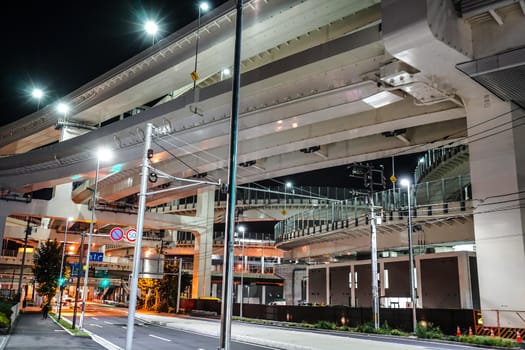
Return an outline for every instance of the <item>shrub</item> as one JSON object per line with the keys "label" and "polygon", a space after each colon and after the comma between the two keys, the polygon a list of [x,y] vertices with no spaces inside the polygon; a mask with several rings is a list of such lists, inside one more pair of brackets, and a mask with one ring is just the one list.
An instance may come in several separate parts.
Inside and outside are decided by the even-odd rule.
{"label": "shrub", "polygon": [[323,320],[319,321],[315,324],[316,329],[317,328],[324,329],[329,329],[333,330],[337,329],[337,327],[335,323],[330,322]]}
{"label": "shrub", "polygon": [[12,308],[13,304],[4,301],[0,301],[0,313],[2,313],[9,318],[11,316],[12,312]]}
{"label": "shrub", "polygon": [[357,332],[366,333],[375,333],[376,331],[373,324],[369,322],[362,324],[357,326],[356,329]]}
{"label": "shrub", "polygon": [[10,318],[5,315],[4,313],[0,312],[0,328],[8,328],[10,326],[10,322],[11,322]]}
{"label": "shrub", "polygon": [[390,332],[391,335],[398,336],[404,336],[408,334],[404,332],[397,329],[392,329]]}
{"label": "shrub", "polygon": [[444,335],[438,326],[434,326],[431,322],[425,323],[427,324],[421,322],[417,324],[416,330],[416,334],[418,338],[431,339],[443,339]]}

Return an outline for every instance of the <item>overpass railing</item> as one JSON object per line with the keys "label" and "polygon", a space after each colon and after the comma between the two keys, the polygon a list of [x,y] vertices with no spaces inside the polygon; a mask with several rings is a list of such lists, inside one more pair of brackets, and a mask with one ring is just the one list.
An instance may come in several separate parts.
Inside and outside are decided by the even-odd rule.
{"label": "overpass railing", "polygon": [[437,166],[441,163],[464,151],[468,150],[468,145],[460,145],[453,147],[443,148],[428,150],[420,159],[418,163],[414,172],[415,182],[417,183],[428,174]]}
{"label": "overpass railing", "polygon": [[[326,205],[335,200],[339,201],[352,200],[354,196],[352,190],[345,188],[322,186],[295,186],[288,188],[284,186],[273,186],[265,188],[255,187],[250,188],[245,186],[238,188],[236,194],[237,202],[237,206],[275,206],[279,205],[302,206],[315,206]],[[147,211],[157,213],[179,211],[192,210],[196,209],[197,195],[185,198],[176,200],[153,207],[148,208]],[[216,191],[215,197],[216,201],[215,208],[224,208],[226,204],[226,194]]]}
{"label": "overpass railing", "polygon": [[[307,235],[316,234],[359,225],[360,222],[368,222],[369,205],[366,196],[356,197],[351,201],[346,200],[332,203],[323,207],[309,210],[291,216],[274,225],[275,239],[277,243],[283,242]],[[466,210],[465,204],[470,198],[470,176],[466,175],[418,184],[411,190],[411,208],[416,214],[418,208],[441,204],[446,214],[447,202],[460,202],[461,211]],[[388,216],[393,217],[396,211],[399,217],[405,216],[408,206],[408,194],[406,188],[397,188],[374,193],[373,197],[377,216]]]}

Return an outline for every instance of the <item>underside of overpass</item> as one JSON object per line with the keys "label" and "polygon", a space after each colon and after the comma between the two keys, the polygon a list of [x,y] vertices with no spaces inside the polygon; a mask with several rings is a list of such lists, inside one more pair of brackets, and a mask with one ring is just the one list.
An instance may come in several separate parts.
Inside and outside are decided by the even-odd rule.
{"label": "underside of overpass", "polygon": [[[523,200],[524,140],[521,126],[523,99],[522,75],[525,7],[522,1],[406,1],[290,0],[260,1],[254,0],[245,2],[239,123],[238,182],[242,184],[307,171],[464,144],[469,148],[469,166],[472,179],[472,216],[479,266],[482,307],[525,310],[522,298],[510,286],[503,297],[493,285],[509,285],[525,257]],[[134,220],[123,218],[136,208],[140,177],[139,163],[143,152],[145,123],[151,122],[158,128],[153,143],[152,167],[176,178],[205,179],[211,182],[227,179],[231,104],[231,79],[222,69],[232,67],[235,17],[232,1],[203,16],[198,34],[196,21],[61,99],[70,103],[73,111],[66,116],[57,115],[53,104],[0,129],[0,193],[4,199],[20,198],[36,190],[55,187],[55,195],[67,196],[74,215],[88,221],[87,205],[93,193],[96,163],[94,149],[103,143],[115,153],[115,161],[102,165],[97,194],[100,205],[113,210],[113,214],[97,212],[97,221],[103,224],[130,223]],[[181,181],[160,177],[149,189],[166,190],[148,199],[147,227],[154,229],[188,230],[204,235],[216,216],[203,209],[208,214],[194,218],[182,215],[156,213],[154,209],[198,193],[179,189]],[[1,216],[67,217],[66,211],[34,202],[3,205]],[[199,79],[194,90],[190,74],[197,59]],[[196,36],[199,36],[199,53],[195,56]],[[499,276],[497,284],[485,276]],[[74,181],[76,189],[65,188]]]}

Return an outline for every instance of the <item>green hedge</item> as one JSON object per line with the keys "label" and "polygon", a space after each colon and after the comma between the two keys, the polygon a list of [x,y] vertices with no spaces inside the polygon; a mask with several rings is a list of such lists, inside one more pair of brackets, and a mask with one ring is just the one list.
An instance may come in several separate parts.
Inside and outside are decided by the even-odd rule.
{"label": "green hedge", "polygon": [[12,309],[13,304],[4,301],[0,301],[0,313],[2,313],[9,318],[12,314]]}
{"label": "green hedge", "polygon": [[11,322],[10,318],[4,314],[5,313],[0,312],[0,328],[8,328],[10,326],[10,322]]}

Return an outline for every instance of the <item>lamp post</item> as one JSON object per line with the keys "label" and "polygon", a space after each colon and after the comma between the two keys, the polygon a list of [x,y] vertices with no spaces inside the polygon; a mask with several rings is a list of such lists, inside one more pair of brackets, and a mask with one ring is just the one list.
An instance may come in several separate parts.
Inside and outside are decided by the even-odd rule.
{"label": "lamp post", "polygon": [[413,333],[415,333],[417,324],[416,305],[417,300],[416,297],[415,282],[414,263],[414,259],[412,237],[412,228],[411,205],[411,191],[410,180],[404,179],[400,181],[402,186],[407,187],[408,209],[408,243],[409,247],[410,273],[411,294],[412,306],[412,313]]}
{"label": "lamp post", "polygon": [[98,183],[100,164],[101,160],[106,161],[110,160],[112,157],[112,153],[109,149],[101,148],[96,152],[96,160],[97,160],[94,186],[92,198],[91,215],[90,225],[89,229],[88,238],[88,243],[86,257],[86,269],[84,279],[82,298],[81,315],[80,317],[79,328],[83,328],[83,324],[88,286],[89,268],[90,253],[91,249],[92,239],[94,224],[94,218],[96,203],[96,195],[98,188]]}
{"label": "lamp post", "polygon": [[156,43],[155,42],[155,37],[158,31],[158,26],[154,21],[150,20],[147,20],[144,25],[144,29],[146,32],[148,34],[152,36],[152,44]]}
{"label": "lamp post", "polygon": [[69,113],[70,109],[69,105],[61,102],[56,106],[56,110],[61,114],[63,115],[63,122],[58,121],[57,126],[61,127],[63,128],[61,132],[60,141],[67,139],[67,114]]}
{"label": "lamp post", "polygon": [[23,250],[21,266],[19,281],[18,286],[18,297],[21,302],[22,300],[22,287],[24,270],[27,246],[28,235],[30,235],[32,230],[31,226],[30,225],[30,217],[27,217],[27,226],[25,232],[24,246]]}
{"label": "lamp post", "polygon": [[32,95],[37,101],[37,110],[39,110],[40,102],[44,95],[44,91],[39,88],[34,88],[32,91]]}
{"label": "lamp post", "polygon": [[200,33],[200,21],[202,12],[204,12],[208,11],[210,7],[208,3],[204,1],[200,3],[199,2],[198,11],[198,25],[196,35],[196,42],[195,57],[194,70],[191,74],[192,80],[194,81],[193,88],[194,90],[196,86],[196,82],[199,78],[197,71],[197,61],[199,43]]}
{"label": "lamp post", "polygon": [[67,238],[67,234],[69,222],[73,220],[73,218],[69,217],[66,220],[65,230],[64,234],[64,238],[61,263],[60,269],[59,286],[60,290],[59,301],[58,320],[60,320],[61,316],[62,302],[64,285],[65,281],[63,279],[63,272],[65,260],[65,253]]}
{"label": "lamp post", "polygon": [[286,217],[287,211],[286,213],[287,197],[287,190],[288,188],[292,188],[292,183],[288,181],[288,182],[285,183],[284,194],[284,208],[282,213],[284,217],[285,215]]}
{"label": "lamp post", "polygon": [[240,225],[239,229],[242,233],[242,239],[241,260],[241,276],[240,283],[241,287],[240,294],[240,317],[242,320],[243,314],[243,302],[244,294],[243,296],[244,284],[244,277],[243,279],[244,274],[245,264],[244,265],[245,255],[244,251],[245,241],[245,227]]}

